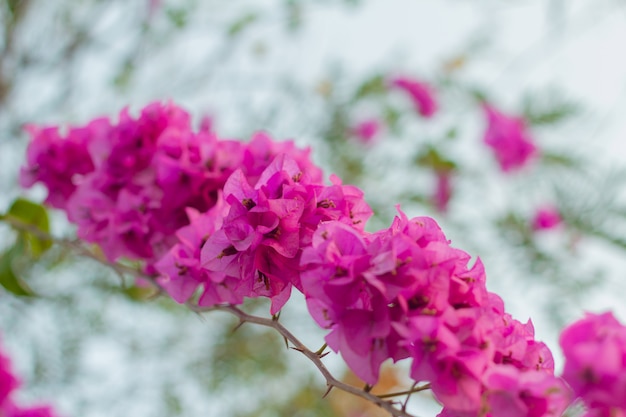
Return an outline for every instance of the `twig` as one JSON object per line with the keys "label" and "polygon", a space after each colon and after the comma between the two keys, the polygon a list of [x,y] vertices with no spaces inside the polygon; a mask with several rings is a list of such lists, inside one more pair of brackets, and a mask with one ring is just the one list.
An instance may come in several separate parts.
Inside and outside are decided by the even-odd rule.
{"label": "twig", "polygon": [[110,268],[123,280],[124,275],[129,275],[149,280],[150,282],[154,282],[154,279],[138,269],[114,262],[108,261],[95,253],[77,241],[68,239],[55,237],[49,233],[42,230],[36,226],[25,222],[11,215],[3,215],[0,219],[9,225],[14,229],[29,233],[41,240],[45,241],[49,241],[75,253],[76,254],[94,260],[103,265]]}
{"label": "twig", "polygon": [[408,390],[390,393],[378,395],[378,397],[382,399],[386,398],[390,398],[398,396],[407,395],[427,390],[431,388],[431,384],[426,384],[424,385],[415,387]]}
{"label": "twig", "polygon": [[[193,307],[197,311],[224,311],[233,314],[242,322],[247,322],[274,329],[284,337],[292,344],[294,349],[300,352],[306,357],[315,365],[326,380],[326,384],[329,392],[332,388],[336,388],[364,399],[382,408],[393,416],[400,417],[415,417],[415,416],[395,407],[392,402],[385,400],[385,396],[378,396],[365,391],[361,389],[345,383],[335,378],[326,367],[319,356],[318,353],[309,349],[286,328],[280,322],[267,318],[255,316],[248,314],[236,307],[231,305],[219,305],[207,308]],[[423,385],[422,390],[429,388]],[[407,394],[412,392],[410,390],[404,393]]]}

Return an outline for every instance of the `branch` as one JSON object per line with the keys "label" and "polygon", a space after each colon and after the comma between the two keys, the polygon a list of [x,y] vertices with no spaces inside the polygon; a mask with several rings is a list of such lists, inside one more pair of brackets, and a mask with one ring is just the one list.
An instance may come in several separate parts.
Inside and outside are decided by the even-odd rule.
{"label": "branch", "polygon": [[56,237],[34,225],[27,223],[16,217],[8,214],[0,217],[0,221],[3,221],[13,228],[17,230],[31,234],[41,240],[52,242],[57,245],[72,252],[77,255],[92,259],[105,266],[112,269],[124,282],[124,275],[129,275],[140,278],[146,279],[158,286],[153,278],[144,273],[140,270],[115,262],[108,261],[83,245],[80,241]]}
{"label": "branch", "polygon": [[[239,318],[242,323],[247,322],[274,329],[279,333],[293,345],[293,349],[300,352],[314,364],[325,378],[328,389],[327,394],[332,388],[336,388],[366,400],[381,407],[393,416],[400,417],[415,417],[415,416],[395,407],[393,402],[384,399],[393,395],[384,395],[378,396],[365,391],[361,389],[345,383],[335,378],[326,367],[322,361],[319,354],[313,351],[308,348],[286,328],[279,322],[275,320],[251,315],[232,305],[219,305],[207,308],[201,308],[187,304],[191,309],[198,312],[219,311],[224,311],[234,315]],[[401,393],[395,393],[394,396],[409,394],[430,388],[430,385],[420,387]]]}
{"label": "branch", "polygon": [[[364,399],[380,407],[396,417],[415,417],[415,416],[395,407],[393,402],[385,399],[396,396],[407,395],[431,388],[429,384],[401,392],[381,395],[375,395],[362,389],[345,383],[335,378],[326,367],[321,359],[325,355],[319,351],[315,352],[308,348],[275,318],[267,318],[251,315],[232,305],[218,305],[206,308],[200,307],[188,302],[184,306],[197,313],[204,313],[212,311],[221,311],[229,313],[237,317],[240,321],[240,325],[247,322],[274,329],[288,341],[292,344],[292,348],[300,352],[314,364],[325,378],[328,389],[325,396],[334,388],[338,389]],[[61,238],[57,238],[33,225],[24,222],[12,216],[6,216],[0,217],[0,221],[4,221],[15,229],[30,233],[42,240],[48,240],[79,255],[92,259],[103,265],[112,268],[123,280],[124,273],[146,280],[161,293],[167,293],[154,277],[146,274],[140,270],[123,265],[115,262],[111,262],[99,256],[79,242]]]}

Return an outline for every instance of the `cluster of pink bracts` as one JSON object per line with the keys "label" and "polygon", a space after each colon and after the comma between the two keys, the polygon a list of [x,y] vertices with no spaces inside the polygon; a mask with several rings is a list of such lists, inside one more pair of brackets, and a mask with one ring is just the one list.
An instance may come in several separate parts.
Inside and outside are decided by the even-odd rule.
{"label": "cluster of pink bracts", "polygon": [[[123,110],[117,123],[101,118],[61,136],[56,128],[28,128],[32,138],[20,179],[25,186],[43,182],[49,191],[47,203],[66,211],[82,239],[99,244],[111,262],[123,257],[145,262],[145,268],[177,302],[196,302],[201,306],[242,303],[244,298],[265,297],[271,299],[271,314],[280,311],[294,287],[305,295],[311,315],[319,325],[330,331],[325,340],[330,348],[341,354],[350,368],[367,383],[376,384],[383,360],[411,359],[411,378],[431,384],[434,395],[445,406],[440,416],[560,416],[573,399],[570,388],[554,374],[552,355],[546,345],[535,340],[532,322],[520,323],[505,312],[502,299],[486,290],[484,269],[479,258],[470,266],[470,255],[451,246],[434,219],[424,217],[408,219],[401,210],[389,228],[373,233],[363,231],[371,212],[360,190],[331,176],[331,185],[324,184],[322,173],[309,159],[307,150],[300,150],[290,142],[276,142],[261,132],[246,143],[220,139],[212,132],[192,130],[188,114],[176,105],[155,103],[146,107],[136,119]],[[565,339],[565,351],[581,339]],[[570,363],[566,377],[580,369]],[[624,363],[617,371],[624,373]]]}

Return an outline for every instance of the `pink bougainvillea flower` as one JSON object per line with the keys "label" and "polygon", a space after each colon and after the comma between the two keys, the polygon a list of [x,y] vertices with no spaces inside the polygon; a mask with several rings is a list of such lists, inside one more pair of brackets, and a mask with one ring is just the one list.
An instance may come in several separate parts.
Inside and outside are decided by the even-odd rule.
{"label": "pink bougainvillea flower", "polygon": [[437,109],[437,104],[431,87],[425,83],[408,77],[401,76],[390,79],[390,86],[405,91],[410,97],[413,102],[415,109],[423,116],[428,118],[433,116]]}
{"label": "pink bougainvillea flower", "polygon": [[108,121],[101,119],[96,119],[84,127],[73,127],[69,129],[66,137],[60,137],[58,126],[42,128],[34,126],[27,126],[26,130],[32,138],[28,146],[26,158],[26,165],[20,170],[20,186],[25,187],[30,187],[36,182],[42,182],[48,190],[48,196],[45,202],[56,208],[65,209],[69,199],[74,192],[82,177],[94,170],[94,165],[88,151],[89,144],[93,136],[98,134],[103,129],[108,129]]}
{"label": "pink bougainvillea flower", "polygon": [[5,355],[1,349],[0,352],[0,410],[2,410],[2,406],[9,397],[13,391],[17,389],[19,385],[19,381],[13,374],[11,370],[11,363],[9,357]]}
{"label": "pink bougainvillea flower", "polygon": [[487,127],[484,138],[484,143],[492,149],[499,164],[503,172],[509,172],[524,167],[538,152],[536,146],[526,129],[525,121],[521,118],[508,116],[504,114],[489,104],[484,104],[483,107],[487,121]]}
{"label": "pink bougainvillea flower", "polygon": [[242,285],[252,285],[249,297],[265,296],[272,299],[272,313],[276,313],[282,306],[291,289],[294,278],[299,282],[298,271],[301,221],[307,201],[311,200],[307,189],[308,173],[292,158],[286,154],[279,154],[260,175],[253,187],[241,169],[233,173],[224,187],[224,199],[227,204],[227,214],[220,228],[208,238],[201,252],[201,265],[212,274],[240,279]]}
{"label": "pink bougainvillea flower", "polygon": [[373,118],[364,120],[358,123],[350,129],[351,134],[358,139],[364,144],[370,144],[375,138],[379,133],[382,127],[380,121]]}
{"label": "pink bougainvillea flower", "polygon": [[565,359],[563,377],[572,388],[576,396],[580,397],[591,410],[607,410],[611,411],[610,415],[614,415],[612,410],[626,412],[626,327],[619,323],[611,313],[606,313],[597,315],[588,313],[584,318],[567,327],[561,334],[560,343]]}
{"label": "pink bougainvillea flower", "polygon": [[[158,282],[177,302],[187,302],[197,293],[197,305],[240,304],[247,297],[268,297],[271,301],[270,313],[276,314],[287,301],[294,287],[304,293],[311,316],[330,333],[325,337],[329,347],[342,356],[352,371],[371,385],[377,382],[382,361],[411,359],[411,376],[417,381],[430,382],[435,396],[444,405],[443,417],[500,417],[508,406],[513,416],[539,417],[560,409],[557,394],[562,386],[553,378],[554,362],[546,345],[535,340],[532,322],[520,323],[505,312],[503,299],[487,291],[483,262],[452,246],[434,219],[426,217],[408,218],[401,210],[388,228],[371,234],[364,229],[372,213],[361,190],[331,175],[330,185],[324,184],[322,171],[309,160],[309,151],[296,148],[293,142],[275,142],[264,132],[256,134],[249,143],[221,140],[208,129],[192,132],[187,112],[174,105],[155,103],[145,107],[136,119],[123,110],[116,124],[105,120],[73,131],[66,139],[53,130],[33,134],[35,143],[24,174],[28,184],[38,181],[50,188],[59,183],[58,207],[64,207],[70,220],[77,224],[79,237],[99,244],[111,262],[121,257],[142,260]],[[605,316],[567,331],[561,341],[567,357],[566,373],[576,391],[596,413],[622,411],[626,390],[623,328]],[[489,142],[501,153],[504,170],[519,166],[519,141],[525,140],[522,123],[490,111],[497,129],[489,131]],[[13,417],[47,413],[46,409],[18,409],[7,398],[17,385],[0,352],[0,400],[7,404],[0,414]],[[435,106],[427,87],[412,80],[397,78],[393,86],[407,90],[424,116],[433,114]],[[71,162],[82,153],[89,165],[64,171],[53,160],[42,157],[50,147],[59,146],[59,158]],[[438,195],[440,209],[445,209],[450,194],[448,177],[442,174]]]}
{"label": "pink bougainvillea flower", "polygon": [[523,371],[514,366],[508,365],[496,365],[490,367],[483,377],[486,388],[485,396],[488,409],[486,415],[492,417],[560,417],[572,401],[572,392],[561,379],[543,371],[529,370]]}
{"label": "pink bougainvillea flower", "polygon": [[546,206],[541,208],[537,210],[533,218],[532,223],[532,227],[535,231],[552,229],[556,227],[562,223],[562,218],[560,213],[558,209],[554,207],[550,206]]}

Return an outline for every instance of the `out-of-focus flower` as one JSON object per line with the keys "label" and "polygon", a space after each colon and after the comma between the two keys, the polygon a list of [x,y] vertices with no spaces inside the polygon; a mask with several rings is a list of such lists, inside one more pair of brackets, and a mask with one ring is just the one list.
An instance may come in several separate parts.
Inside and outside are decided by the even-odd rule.
{"label": "out-of-focus flower", "polygon": [[556,227],[562,223],[562,218],[560,214],[559,210],[554,207],[550,206],[546,206],[541,208],[537,210],[534,216],[532,223],[532,227],[534,231],[543,230],[547,230],[552,229]]}
{"label": "out-of-focus flower", "polygon": [[152,18],[162,7],[162,1],[160,0],[148,0],[148,14],[149,18]]}
{"label": "out-of-focus flower", "polygon": [[434,115],[437,109],[437,105],[432,88],[426,83],[405,76],[401,76],[390,79],[390,87],[398,88],[405,91],[410,96],[417,111],[423,116],[428,118]]}
{"label": "out-of-focus flower", "polygon": [[560,336],[560,343],[565,359],[563,378],[572,388],[576,396],[582,399],[589,409],[588,416],[619,416],[626,412],[626,327],[617,321],[611,312],[601,314],[587,314],[585,318],[576,322],[565,329]]}
{"label": "out-of-focus flower", "polygon": [[526,129],[524,118],[508,116],[504,114],[489,104],[484,104],[483,107],[487,120],[487,128],[484,137],[484,143],[488,146],[493,149],[496,158],[503,172],[509,172],[524,167],[538,151]]}
{"label": "out-of-focus flower", "polygon": [[440,213],[447,213],[448,204],[452,196],[452,171],[448,170],[442,170],[440,171],[436,171],[436,186],[435,191],[432,197],[432,202],[436,210]]}
{"label": "out-of-focus flower", "polygon": [[374,118],[370,118],[357,123],[354,127],[351,128],[351,134],[358,139],[364,144],[368,144],[372,142],[374,138],[378,135],[381,129],[381,124],[379,120]]}

